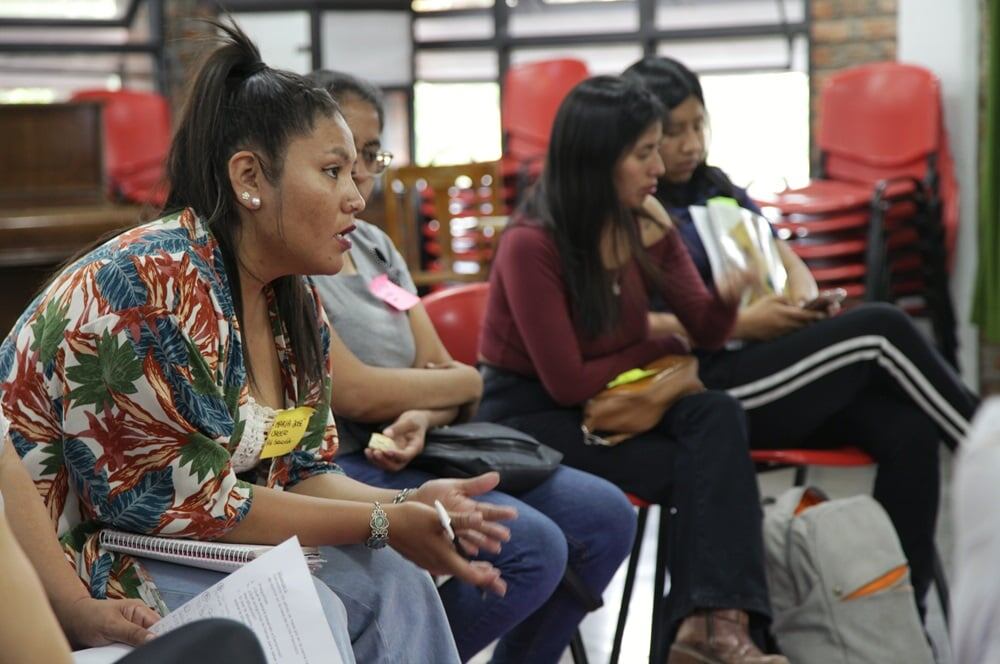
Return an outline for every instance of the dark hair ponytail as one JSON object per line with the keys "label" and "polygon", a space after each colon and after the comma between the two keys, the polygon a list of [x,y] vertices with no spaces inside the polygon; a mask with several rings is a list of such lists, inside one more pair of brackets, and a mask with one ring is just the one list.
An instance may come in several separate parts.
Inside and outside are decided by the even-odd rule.
{"label": "dark hair ponytail", "polygon": [[[207,224],[220,246],[238,320],[244,324],[237,251],[240,221],[236,197],[229,182],[228,161],[239,150],[252,150],[259,158],[263,174],[272,185],[279,182],[288,145],[293,138],[311,133],[317,116],[334,116],[340,109],[326,91],[314,87],[308,80],[296,74],[267,67],[261,60],[258,48],[237,26],[212,23],[221,33],[221,45],[206,57],[193,81],[169,153],[166,170],[171,189],[164,210],[173,211],[189,207]],[[316,308],[301,276],[290,275],[271,282],[279,315],[286,329],[297,370],[299,393],[304,395],[310,386],[322,381],[324,369]],[[252,369],[246,356],[248,376],[253,380]]]}
{"label": "dark hair ponytail", "polygon": [[[667,114],[690,97],[694,97],[705,107],[703,90],[697,75],[677,60],[663,56],[647,56],[628,67],[621,75],[645,85],[664,105]],[[675,184],[662,179],[658,186],[657,197],[668,207],[686,207],[702,200],[709,191],[731,197],[737,195],[735,186],[723,171],[702,161],[693,173],[689,182],[684,184]]]}

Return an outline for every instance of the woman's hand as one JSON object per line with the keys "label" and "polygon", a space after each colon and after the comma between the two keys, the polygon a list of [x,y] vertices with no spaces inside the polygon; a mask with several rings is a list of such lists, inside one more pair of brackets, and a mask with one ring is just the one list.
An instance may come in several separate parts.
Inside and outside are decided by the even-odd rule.
{"label": "woman's hand", "polygon": [[473,500],[474,496],[481,495],[495,488],[499,482],[499,474],[494,472],[467,479],[437,479],[426,482],[412,495],[412,499],[432,506],[435,500],[440,501],[454,519],[458,514],[477,514],[482,518],[475,528],[454,528],[469,555],[476,555],[481,548],[496,554],[500,551],[501,543],[509,540],[510,533],[509,529],[497,522],[517,518],[517,511],[513,508]]}
{"label": "woman's hand", "polygon": [[428,362],[425,366],[426,369],[455,371],[463,373],[478,386],[475,397],[470,401],[459,405],[456,415],[454,419],[454,423],[458,423],[470,421],[477,409],[482,395],[482,389],[483,385],[481,377],[478,370],[474,367],[455,360],[449,360],[445,362]]}
{"label": "woman's hand", "polygon": [[390,426],[383,430],[383,434],[390,438],[395,442],[397,449],[393,450],[378,450],[367,447],[364,451],[365,456],[373,465],[390,472],[398,472],[408,465],[424,448],[426,433],[430,425],[428,411],[416,410],[404,411]]}
{"label": "woman's hand", "polygon": [[[390,520],[389,535],[389,544],[403,556],[434,575],[452,575],[475,586],[486,588],[501,596],[505,595],[507,584],[500,576],[500,571],[487,561],[470,561],[461,555],[447,535],[435,509],[418,502],[407,502],[402,504],[384,506]],[[468,512],[459,514],[451,513],[452,527],[457,531],[475,531],[481,528],[484,519],[479,513]]]}
{"label": "woman's hand", "polygon": [[141,601],[132,599],[128,600],[97,599],[84,597],[64,606],[56,607],[59,619],[68,639],[74,647],[95,647],[117,642],[138,646],[153,638],[153,634],[147,629],[159,620],[159,616]]}
{"label": "woman's hand", "polygon": [[740,312],[734,336],[743,339],[759,341],[767,341],[784,335],[827,317],[826,312],[807,310],[795,305],[782,296],[772,295],[760,299]]}
{"label": "woman's hand", "polygon": [[719,298],[725,303],[731,306],[737,305],[741,302],[745,292],[760,281],[759,275],[750,270],[740,270],[736,271],[730,271],[725,273],[721,282],[716,285]]}
{"label": "woman's hand", "polygon": [[653,221],[664,231],[669,231],[675,227],[669,215],[660,201],[654,195],[647,195],[644,199],[640,208],[636,213],[641,217],[647,218]]}

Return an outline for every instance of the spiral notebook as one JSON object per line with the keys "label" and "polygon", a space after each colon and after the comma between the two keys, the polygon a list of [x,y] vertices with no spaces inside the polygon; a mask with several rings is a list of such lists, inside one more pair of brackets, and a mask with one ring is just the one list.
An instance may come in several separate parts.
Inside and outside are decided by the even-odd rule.
{"label": "spiral notebook", "polygon": [[[150,558],[161,561],[224,572],[232,572],[263,555],[275,547],[268,545],[253,545],[183,539],[143,535],[108,529],[103,529],[100,534],[100,544],[105,550]],[[321,557],[317,547],[306,547],[301,547],[310,571],[316,571],[325,561]]]}

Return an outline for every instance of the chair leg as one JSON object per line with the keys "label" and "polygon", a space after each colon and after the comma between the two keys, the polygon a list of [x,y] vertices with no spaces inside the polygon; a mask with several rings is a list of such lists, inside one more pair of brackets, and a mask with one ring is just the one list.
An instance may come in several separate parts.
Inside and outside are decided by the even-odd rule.
{"label": "chair leg", "polygon": [[570,643],[570,651],[574,664],[589,664],[581,633],[578,628],[574,633],[573,637]]}
{"label": "chair leg", "polygon": [[610,664],[618,664],[625,627],[627,620],[629,605],[634,585],[649,508],[640,506],[637,517],[637,530],[628,563],[621,604],[610,659]]}
{"label": "chair leg", "polygon": [[808,467],[803,465],[804,466],[797,466],[795,470],[794,481],[794,487],[800,487],[805,486],[807,478],[808,472]]}
{"label": "chair leg", "polygon": [[944,621],[946,627],[950,627],[950,596],[948,584],[943,564],[936,545],[934,549],[933,568],[933,573],[935,586]]}
{"label": "chair leg", "polygon": [[654,592],[649,656],[651,664],[658,664],[665,660],[664,646],[665,634],[663,614],[664,614],[664,588],[667,570],[668,507],[662,504],[659,509],[659,518],[656,560],[656,567],[654,577]]}

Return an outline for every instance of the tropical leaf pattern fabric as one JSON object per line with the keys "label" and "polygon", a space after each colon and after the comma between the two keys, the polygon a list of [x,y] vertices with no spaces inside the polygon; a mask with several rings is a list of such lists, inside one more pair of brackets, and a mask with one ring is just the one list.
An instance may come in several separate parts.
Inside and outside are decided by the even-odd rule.
{"label": "tropical leaf pattern fabric", "polygon": [[0,347],[0,402],[9,419],[11,439],[44,498],[68,558],[95,597],[139,597],[154,609],[162,606],[154,586],[135,559],[101,549],[97,535],[104,526],[144,534],[212,540],[235,527],[251,508],[254,483],[282,489],[318,473],[340,472],[333,462],[339,440],[330,408],[329,324],[314,292],[313,305],[326,360],[326,380],[298,395],[292,354],[270,293],[274,338],[283,373],[286,407],[311,406],[316,410],[299,445],[288,454],[261,462],[254,470],[237,478],[229,456],[239,443],[250,407],[241,336],[219,246],[199,218],[189,210],[128,230],[69,266],[38,296]]}

